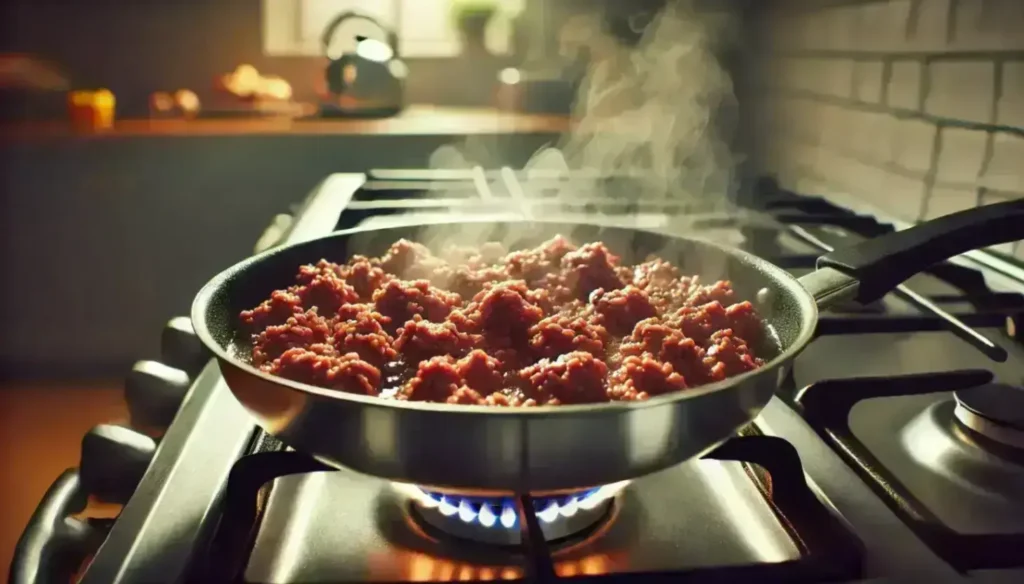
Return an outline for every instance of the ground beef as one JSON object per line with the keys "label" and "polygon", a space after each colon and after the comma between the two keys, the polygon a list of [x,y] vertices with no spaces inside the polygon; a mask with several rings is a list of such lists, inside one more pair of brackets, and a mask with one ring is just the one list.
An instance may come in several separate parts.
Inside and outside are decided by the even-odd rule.
{"label": "ground beef", "polygon": [[446,355],[456,357],[466,354],[472,347],[474,343],[473,338],[470,334],[459,331],[452,322],[430,322],[417,315],[412,319],[407,321],[403,327],[399,329],[393,345],[394,350],[403,355],[406,361],[413,364],[431,357]]}
{"label": "ground beef", "polygon": [[272,374],[311,385],[352,393],[374,396],[378,394],[381,377],[379,369],[361,359],[354,353],[339,355],[330,345],[316,344],[305,348],[298,347],[289,349],[274,360],[268,370]]}
{"label": "ground beef", "polygon": [[510,343],[525,339],[530,327],[539,322],[545,315],[544,307],[550,304],[545,290],[531,290],[523,280],[491,284],[475,296],[472,303],[463,314],[457,316],[455,321],[468,330],[480,331],[490,341],[497,346],[507,346],[503,341]]}
{"label": "ground beef", "polygon": [[591,295],[590,300],[596,310],[602,317],[601,321],[608,330],[618,336],[628,335],[639,321],[657,316],[657,312],[646,292],[639,288],[630,285],[620,289],[607,291],[601,289],[595,290]]}
{"label": "ground beef", "polygon": [[633,357],[649,357],[663,363],[672,365],[673,371],[683,376],[688,386],[693,387],[707,382],[710,378],[704,361],[705,351],[691,338],[685,336],[677,327],[669,325],[656,318],[642,321],[635,327],[633,333],[621,342],[619,354],[623,360]]}
{"label": "ground beef", "polygon": [[269,298],[253,309],[240,312],[240,319],[243,325],[247,330],[257,333],[268,327],[282,324],[294,314],[303,312],[302,300],[292,289],[287,290],[277,290],[271,293]]}
{"label": "ground beef", "polygon": [[744,301],[739,303],[733,304],[726,308],[726,315],[729,322],[729,326],[735,333],[739,337],[751,343],[758,344],[763,338],[764,324],[753,305],[748,301]]}
{"label": "ground beef", "polygon": [[416,264],[432,257],[431,253],[424,245],[412,242],[405,239],[400,239],[392,245],[380,259],[380,266],[384,271],[404,278],[407,271]]}
{"label": "ground beef", "polygon": [[343,265],[324,260],[299,267],[293,286],[272,292],[264,302],[240,314],[241,323],[252,336],[252,362],[265,371],[305,383],[387,399],[507,407],[641,400],[698,386],[750,371],[764,364],[752,350],[763,341],[764,324],[750,302],[740,301],[727,280],[704,285],[695,277],[683,277],[675,265],[655,257],[634,265],[623,262],[601,242],[577,246],[558,236],[534,248],[510,251],[495,243],[447,250],[437,256],[420,243],[400,239],[379,258],[354,255]]}
{"label": "ground beef", "polygon": [[614,290],[622,287],[624,283],[618,276],[617,265],[620,259],[611,253],[604,244],[600,243],[585,244],[578,249],[568,253],[562,257],[561,262],[566,286],[572,290],[578,298],[587,298],[594,290],[603,289],[607,291]]}
{"label": "ground beef", "polygon": [[654,258],[634,267],[631,272],[632,284],[645,292],[653,305],[663,312],[675,308],[679,308],[686,300],[694,285],[691,278],[681,276],[677,267],[659,258]]}
{"label": "ground beef", "polygon": [[298,285],[308,285],[318,276],[322,276],[340,278],[344,278],[344,269],[337,264],[322,259],[316,264],[310,264],[300,267],[296,279]]}
{"label": "ground beef", "polygon": [[632,270],[632,283],[637,287],[649,292],[659,290],[669,290],[679,286],[681,282],[679,268],[659,258],[653,258],[645,262],[637,265]]}
{"label": "ground beef", "polygon": [[527,397],[523,391],[517,388],[507,388],[497,392],[493,393],[485,397],[483,405],[502,407],[530,407],[539,405],[535,399]]}
{"label": "ground beef", "polygon": [[691,280],[688,292],[688,296],[685,302],[686,306],[694,307],[705,305],[712,302],[717,302],[724,305],[730,305],[734,300],[735,294],[729,281],[719,281],[709,286],[699,286],[697,277]]}
{"label": "ground beef", "polygon": [[317,308],[320,314],[326,317],[333,317],[343,305],[358,302],[359,297],[354,288],[345,283],[341,278],[332,274],[319,274],[313,277],[308,284],[297,287],[295,292],[300,298],[305,309]]}
{"label": "ground beef", "polygon": [[560,313],[543,319],[529,329],[531,351],[539,358],[554,358],[560,355],[576,351],[586,352],[602,358],[605,353],[605,343],[609,340],[608,332],[602,325],[590,322],[584,316]]}
{"label": "ground beef", "polygon": [[465,386],[459,388],[447,398],[446,403],[462,405],[486,405],[486,400],[478,391]]}
{"label": "ground beef", "polygon": [[703,345],[714,332],[730,326],[728,314],[724,306],[719,301],[713,301],[706,304],[694,307],[689,305],[679,309],[671,322],[673,327],[679,330],[686,336]]}
{"label": "ground beef", "polygon": [[296,313],[291,316],[282,324],[268,326],[254,337],[252,359],[254,365],[263,366],[278,358],[287,350],[298,347],[303,348],[311,345],[327,343],[331,336],[331,327],[327,320],[320,316],[315,308],[303,313]]}
{"label": "ground beef", "polygon": [[503,386],[502,363],[482,350],[474,350],[456,363],[456,369],[464,384],[470,388],[485,395],[501,390]]}
{"label": "ground beef", "polygon": [[375,305],[371,303],[353,303],[342,306],[335,315],[335,321],[340,322],[351,320],[358,320],[369,319],[374,320],[384,328],[393,321],[389,318],[377,312]]}
{"label": "ground beef", "polygon": [[399,280],[391,280],[373,294],[373,301],[378,312],[391,319],[393,327],[398,327],[417,315],[429,321],[436,322],[443,322],[453,307],[462,304],[459,296],[434,287],[424,280],[411,281]]}
{"label": "ground beef", "polygon": [[568,253],[578,249],[563,237],[557,236],[534,248],[514,251],[505,256],[504,263],[508,277],[533,282],[559,270],[562,258]]}
{"label": "ground beef", "polygon": [[474,269],[462,266],[453,269],[447,279],[446,288],[465,298],[472,298],[488,285],[506,280],[507,276],[503,268],[495,266],[490,266]]}
{"label": "ground beef", "polygon": [[380,368],[396,358],[397,352],[393,346],[394,340],[384,329],[380,319],[375,318],[380,315],[369,311],[362,311],[356,318],[336,321],[331,336],[331,343],[340,354],[356,353],[364,360]]}
{"label": "ground beef", "polygon": [[533,396],[539,403],[548,405],[593,403],[607,400],[605,389],[605,383],[608,369],[603,361],[586,352],[574,352],[559,356],[556,360],[545,359],[521,371],[519,376],[528,381]]}
{"label": "ground beef", "polygon": [[455,360],[448,356],[437,356],[428,360],[420,362],[415,375],[406,385],[403,390],[405,397],[411,401],[446,402],[462,385],[461,378],[455,365]]}
{"label": "ground beef", "polygon": [[687,388],[685,378],[675,371],[671,363],[659,361],[650,356],[646,355],[642,357],[632,356],[625,358],[620,368],[615,371],[610,375],[608,385],[608,397],[613,400],[622,401],[636,401],[645,400],[653,396],[681,390]]}
{"label": "ground beef", "polygon": [[763,365],[763,361],[755,357],[744,340],[734,335],[732,329],[726,329],[715,332],[711,337],[704,361],[711,380],[718,381],[753,370]]}
{"label": "ground beef", "polygon": [[356,256],[349,264],[345,273],[345,280],[356,292],[361,300],[370,300],[376,290],[393,277],[385,272],[380,266],[373,263],[368,259],[362,256]]}

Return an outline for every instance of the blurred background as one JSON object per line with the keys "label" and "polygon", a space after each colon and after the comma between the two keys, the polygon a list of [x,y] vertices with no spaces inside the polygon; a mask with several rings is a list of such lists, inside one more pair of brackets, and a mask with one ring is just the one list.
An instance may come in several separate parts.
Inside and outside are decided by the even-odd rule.
{"label": "blurred background", "polygon": [[[684,27],[662,39],[643,37],[665,0],[233,0],[134,2],[126,0],[16,0],[5,5],[0,43],[0,161],[3,183],[0,211],[0,354],[3,448],[0,512],[10,530],[0,534],[0,574],[23,524],[53,476],[76,461],[78,439],[93,423],[125,417],[119,380],[136,360],[159,355],[159,330],[170,317],[186,313],[197,287],[224,267],[248,255],[276,215],[287,214],[330,173],[432,166],[439,147],[456,144],[472,164],[524,166],[543,145],[571,144],[599,109],[594,102],[601,74],[648,82],[638,96],[646,104],[686,103],[716,130],[714,139],[729,155],[707,164],[729,175],[707,188],[723,195],[744,178],[767,172],[791,189],[859,200],[909,223],[1024,194],[1024,3],[1017,0],[777,0],[692,3],[703,24],[699,35]],[[652,63],[641,78],[594,67],[637,58]],[[644,110],[631,98],[603,103],[602,120]],[[703,40],[700,59],[674,55],[673,42],[692,48],[690,33]],[[581,148],[583,165],[608,167],[610,157]],[[655,143],[655,150],[676,148],[686,139],[675,134]],[[1024,245],[998,248],[1008,258],[1024,258]],[[616,145],[650,143],[646,136],[616,138]],[[655,88],[654,79],[674,80]]]}

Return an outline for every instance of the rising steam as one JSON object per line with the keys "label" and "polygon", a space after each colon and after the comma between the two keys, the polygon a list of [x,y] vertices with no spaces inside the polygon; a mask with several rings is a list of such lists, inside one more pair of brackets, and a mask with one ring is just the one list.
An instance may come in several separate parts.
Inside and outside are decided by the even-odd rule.
{"label": "rising steam", "polygon": [[[588,198],[597,196],[618,201],[668,199],[696,212],[719,211],[727,202],[737,158],[731,154],[721,119],[735,104],[731,79],[716,55],[733,33],[733,16],[730,12],[697,10],[694,0],[670,0],[663,10],[644,22],[632,21],[641,40],[631,45],[607,30],[599,13],[575,17],[562,30],[559,38],[563,56],[570,59],[587,56],[587,69],[572,108],[572,130],[555,145],[537,151],[525,166],[524,197],[548,196],[548,207],[531,215],[504,204],[488,215],[490,220],[543,219],[553,220],[570,207],[569,201],[581,191],[581,177],[610,176],[624,180],[582,181]],[[478,185],[497,193],[509,193],[508,181],[494,175],[485,176],[481,167],[493,169],[505,163],[488,137],[474,136],[461,143],[442,146],[429,159],[431,169],[476,169]],[[462,225],[457,235],[447,227],[422,229],[420,241],[433,248],[435,240],[474,244],[488,240],[494,235]],[[648,228],[635,206],[628,217],[618,215],[616,223]],[[421,216],[424,223],[453,220],[451,213]],[[592,222],[597,214],[591,210],[586,221]],[[552,176],[573,179],[553,181]]]}
{"label": "rising steam", "polygon": [[[587,51],[591,61],[575,104],[573,114],[574,128],[558,147],[566,167],[628,177],[638,188],[640,196],[721,199],[730,187],[734,160],[715,120],[722,107],[734,105],[731,79],[714,54],[729,31],[729,15],[697,11],[692,0],[678,0],[670,2],[644,29],[638,46],[628,47],[604,30],[596,16],[578,17],[562,31],[563,52]],[[530,169],[557,163],[553,152],[541,152],[531,160]]]}

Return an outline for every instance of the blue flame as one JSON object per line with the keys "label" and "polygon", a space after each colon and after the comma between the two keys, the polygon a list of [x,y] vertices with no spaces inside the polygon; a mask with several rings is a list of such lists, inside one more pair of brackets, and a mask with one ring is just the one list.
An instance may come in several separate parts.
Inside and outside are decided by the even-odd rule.
{"label": "blue flame", "polygon": [[[498,525],[507,529],[515,528],[519,520],[516,501],[509,497],[462,497],[443,494],[419,489],[419,501],[426,506],[437,508],[440,513],[447,517],[457,517],[465,523],[478,523],[487,529]],[[561,518],[569,518],[584,509],[592,509],[618,492],[625,484],[605,486],[559,496],[533,498],[535,514],[542,523],[552,523]]]}

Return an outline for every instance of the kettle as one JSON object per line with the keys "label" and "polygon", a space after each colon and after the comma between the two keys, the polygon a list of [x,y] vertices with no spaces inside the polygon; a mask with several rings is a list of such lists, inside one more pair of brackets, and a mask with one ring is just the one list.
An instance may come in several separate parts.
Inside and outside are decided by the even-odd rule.
{"label": "kettle", "polygon": [[372,17],[350,10],[335,17],[327,26],[322,37],[322,48],[328,60],[321,95],[320,114],[324,117],[387,117],[398,113],[404,108],[404,89],[407,67],[398,57],[398,36]]}

